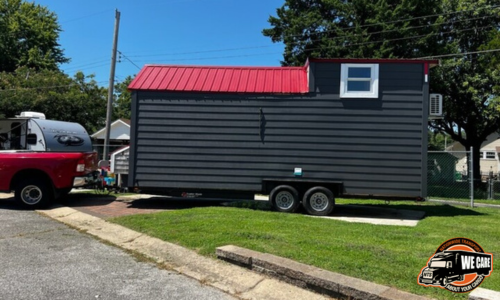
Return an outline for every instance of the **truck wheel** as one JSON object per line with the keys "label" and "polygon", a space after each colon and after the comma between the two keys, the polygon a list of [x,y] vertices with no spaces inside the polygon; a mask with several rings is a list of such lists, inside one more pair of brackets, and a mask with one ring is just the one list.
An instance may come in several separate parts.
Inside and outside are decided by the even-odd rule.
{"label": "truck wheel", "polygon": [[448,279],[445,277],[440,280],[440,285],[444,287],[445,286],[449,283]]}
{"label": "truck wheel", "polygon": [[322,187],[313,187],[308,190],[304,195],[302,203],[304,208],[310,215],[323,216],[329,215],[333,211],[335,204],[333,193],[329,189]]}
{"label": "truck wheel", "polygon": [[296,189],[290,186],[285,185],[281,185],[273,189],[270,194],[270,198],[272,206],[278,211],[283,212],[295,212],[299,205],[299,198],[298,193]]}
{"label": "truck wheel", "polygon": [[52,193],[47,185],[44,181],[36,179],[28,179],[23,181],[16,187],[15,192],[15,198],[20,204],[26,208],[32,209],[36,209],[44,207],[48,205],[52,197]]}

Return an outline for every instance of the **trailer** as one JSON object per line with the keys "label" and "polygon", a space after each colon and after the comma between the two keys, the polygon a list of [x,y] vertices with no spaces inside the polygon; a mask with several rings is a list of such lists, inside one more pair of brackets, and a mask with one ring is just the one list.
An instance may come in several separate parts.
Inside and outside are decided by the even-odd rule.
{"label": "trailer", "polygon": [[340,196],[373,197],[397,199],[424,199],[427,191],[427,128],[429,113],[436,115],[435,107],[442,108],[429,93],[429,69],[440,62],[432,60],[370,59],[311,59],[302,67],[230,67],[145,65],[129,86],[132,96],[131,138],[128,186],[149,193],[177,196],[191,196],[207,198],[253,199],[255,194],[267,194],[272,204],[279,212],[294,212],[301,204],[311,215],[329,215],[334,208],[335,198]]}

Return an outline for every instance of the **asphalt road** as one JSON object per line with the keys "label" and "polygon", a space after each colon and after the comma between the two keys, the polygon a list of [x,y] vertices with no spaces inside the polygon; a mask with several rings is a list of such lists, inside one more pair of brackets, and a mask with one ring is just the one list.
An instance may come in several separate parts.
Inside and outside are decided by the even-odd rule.
{"label": "asphalt road", "polygon": [[11,199],[0,199],[0,274],[0,299],[142,299],[235,299],[225,293],[203,285],[197,281],[170,271],[162,270],[152,264],[137,261],[134,257],[117,248],[102,243],[85,234],[31,211],[19,210]]}

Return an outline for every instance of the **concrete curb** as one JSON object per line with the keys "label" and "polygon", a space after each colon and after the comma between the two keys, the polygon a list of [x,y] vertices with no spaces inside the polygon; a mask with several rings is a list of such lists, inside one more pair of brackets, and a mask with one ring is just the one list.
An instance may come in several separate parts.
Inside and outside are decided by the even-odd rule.
{"label": "concrete curb", "polygon": [[119,247],[142,255],[170,269],[195,279],[202,283],[216,288],[241,299],[264,299],[268,300],[295,299],[309,299],[314,300],[329,299],[323,296],[298,287],[243,268],[202,256],[193,251],[184,248],[180,246],[147,236],[129,229],[67,207],[61,207],[38,211],[39,213],[75,228],[81,230]]}
{"label": "concrete curb", "polygon": [[428,300],[428,298],[400,291],[396,289],[366,281],[321,269],[300,263],[296,262],[292,260],[231,245],[216,248],[216,253],[217,257],[226,261],[275,277],[303,288],[312,290],[335,298],[355,300],[371,299],[382,300],[397,300],[401,299],[410,300]]}
{"label": "concrete curb", "polygon": [[476,289],[472,291],[469,295],[469,300],[491,300],[500,299],[500,292],[495,291],[481,288],[476,288]]}

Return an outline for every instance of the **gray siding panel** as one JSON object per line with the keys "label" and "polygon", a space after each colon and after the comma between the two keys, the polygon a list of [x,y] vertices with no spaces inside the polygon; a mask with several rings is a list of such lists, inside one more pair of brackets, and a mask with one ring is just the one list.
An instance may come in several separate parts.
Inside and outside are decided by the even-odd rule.
{"label": "gray siding panel", "polygon": [[380,99],[339,99],[340,65],[333,63],[313,63],[310,69],[314,71],[313,92],[306,95],[265,95],[135,92],[136,98],[132,120],[135,124],[133,145],[134,164],[133,168],[134,178],[141,187],[160,188],[224,189],[250,191],[259,191],[263,178],[294,178],[293,172],[296,167],[303,168],[303,179],[344,181],[345,193],[418,197],[422,195],[423,154],[426,134],[423,130],[427,121],[423,84],[423,66],[416,64],[380,64]]}

